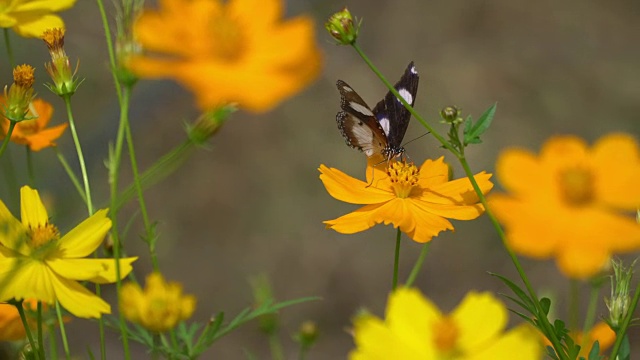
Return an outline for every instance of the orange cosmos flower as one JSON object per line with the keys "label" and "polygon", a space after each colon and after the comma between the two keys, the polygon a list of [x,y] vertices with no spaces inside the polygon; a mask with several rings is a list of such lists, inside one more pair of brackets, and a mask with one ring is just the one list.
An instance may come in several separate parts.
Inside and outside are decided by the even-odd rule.
{"label": "orange cosmos flower", "polygon": [[[51,104],[41,99],[35,99],[30,105],[27,117],[34,117],[30,120],[24,120],[17,123],[11,135],[11,140],[16,143],[29,146],[32,151],[39,151],[47,147],[56,146],[54,140],[58,139],[64,132],[68,124],[62,124],[50,128],[46,128],[50,120],[53,113],[53,108]],[[0,121],[1,133],[2,137],[6,136],[10,123],[5,117]],[[0,106],[4,103],[5,99],[0,99]]]}
{"label": "orange cosmos flower", "polygon": [[137,41],[148,51],[155,52],[154,56],[134,56],[129,63],[130,69],[140,77],[151,78],[173,78],[195,93],[198,104],[204,111],[234,102],[251,111],[267,111],[285,98],[291,96],[308,84],[318,75],[320,64],[320,53],[314,41],[313,22],[309,17],[301,16],[286,21],[282,21],[283,6],[281,0],[231,0],[223,3],[219,0],[161,0],[159,10],[145,10],[133,27]]}
{"label": "orange cosmos flower", "polygon": [[[466,178],[449,181],[449,168],[442,157],[436,160],[426,160],[419,170],[415,165],[402,162],[391,162],[386,172],[376,167],[367,167],[368,183],[349,176],[338,170],[321,165],[319,169],[321,173],[320,178],[330,195],[339,200],[356,204],[365,204],[362,208],[333,220],[325,221],[327,227],[345,234],[351,234],[368,229],[379,223],[392,224],[417,242],[423,243],[429,241],[441,231],[455,229],[447,219],[468,220],[475,219],[483,213],[484,209],[472,187],[470,181]],[[484,195],[494,186],[489,180],[491,176],[484,171],[474,176]]]}
{"label": "orange cosmos flower", "polygon": [[[587,358],[595,341],[599,341],[600,353],[602,356],[605,350],[609,349],[614,343],[616,339],[616,334],[609,326],[609,325],[603,322],[599,322],[592,327],[587,336],[584,340],[582,331],[571,331],[570,335],[577,345],[578,343],[581,347],[579,357]],[[551,342],[544,336],[543,341],[545,347],[551,346]]]}
{"label": "orange cosmos flower", "polygon": [[561,271],[570,278],[585,278],[596,274],[606,265],[612,253],[628,252],[640,249],[640,227],[629,213],[640,207],[640,152],[637,144],[632,137],[622,134],[612,134],[602,138],[590,149],[582,139],[571,136],[560,136],[551,139],[544,144],[539,156],[525,150],[517,149],[506,150],[499,158],[496,167],[499,179],[509,194],[494,195],[490,203],[498,218],[505,225],[510,246],[518,253],[539,259],[554,257]]}

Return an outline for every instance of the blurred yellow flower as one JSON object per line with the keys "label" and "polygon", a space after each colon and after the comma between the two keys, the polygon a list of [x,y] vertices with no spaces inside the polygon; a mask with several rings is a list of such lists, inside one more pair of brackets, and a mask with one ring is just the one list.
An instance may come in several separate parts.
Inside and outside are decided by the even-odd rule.
{"label": "blurred yellow flower", "polygon": [[[21,121],[16,124],[11,136],[11,141],[20,144],[27,145],[33,151],[39,151],[44,148],[57,145],[53,142],[62,135],[67,127],[66,123],[49,128],[46,127],[51,119],[53,112],[53,108],[51,104],[41,99],[35,99],[31,104],[27,117],[33,117],[34,119]],[[0,139],[5,137],[11,122],[5,118],[0,121],[1,132],[0,130]],[[4,98],[0,98],[0,106],[4,105]]]}
{"label": "blurred yellow flower", "polygon": [[[321,173],[320,178],[330,195],[339,200],[355,204],[365,204],[362,208],[333,220],[325,221],[327,227],[341,233],[350,234],[366,230],[379,223],[392,224],[417,242],[423,243],[429,241],[440,232],[444,230],[454,230],[453,225],[446,219],[469,220],[474,219],[481,215],[484,210],[469,180],[465,178],[449,181],[449,168],[442,157],[436,160],[426,160],[420,168],[403,162],[391,162],[388,168],[372,167],[367,168],[368,183],[351,177],[336,169],[321,165],[319,169]],[[489,180],[491,175],[484,172],[474,175],[482,191],[486,194],[494,186]]]}
{"label": "blurred yellow flower", "polygon": [[640,250],[640,226],[632,215],[640,205],[640,152],[637,143],[631,136],[623,134],[612,134],[602,138],[590,149],[582,139],[571,136],[553,137],[544,144],[539,156],[525,150],[511,149],[503,151],[496,164],[497,177],[509,194],[492,195],[490,205],[498,218],[505,226],[509,245],[519,254],[540,259],[555,257],[558,266],[565,275],[572,278],[586,278],[594,275],[604,268],[612,254]]}
{"label": "blurred yellow flower", "polygon": [[143,48],[156,54],[145,56],[133,57],[129,64],[130,69],[139,76],[145,78],[173,78],[195,93],[199,107],[203,110],[208,110],[235,102],[245,109],[258,112],[269,110],[286,98],[295,94],[312,81],[319,74],[321,58],[319,50],[315,42],[313,22],[309,17],[301,16],[285,21],[281,19],[283,11],[282,0],[230,0],[224,3],[219,0],[160,0],[160,10],[145,10],[135,24],[134,34]]}
{"label": "blurred yellow flower", "polygon": [[176,326],[178,322],[190,318],[195,309],[196,300],[194,296],[190,295],[183,295],[181,285],[176,282],[166,282],[160,273],[153,273],[147,276],[144,292],[138,284],[129,282],[123,285],[121,290],[120,305],[120,309],[128,320],[132,322],[137,323],[151,331],[158,332],[163,332],[171,329]]}
{"label": "blurred yellow flower", "polygon": [[[110,305],[81,285],[78,281],[88,281],[101,284],[116,282],[115,261],[110,259],[83,258],[93,253],[101,243],[111,226],[111,221],[107,216],[108,209],[100,210],[77,226],[67,234],[61,237],[57,227],[49,222],[48,214],[37,191],[25,185],[21,190],[21,222],[12,216],[4,203],[0,200],[0,270],[0,301],[34,298],[47,304],[52,304],[57,301],[74,316],[85,318],[96,318],[111,311]],[[120,260],[121,277],[125,277],[132,269],[131,263],[137,259],[133,257]]]}
{"label": "blurred yellow flower", "polygon": [[19,0],[5,1],[0,2],[0,27],[5,28],[11,28],[20,35],[26,37],[41,37],[44,31],[49,28],[64,28],[64,22],[59,16],[52,14],[70,8],[75,4],[76,0]]}
{"label": "blurred yellow flower", "polygon": [[349,360],[383,360],[392,359],[415,360],[478,360],[483,359],[500,360],[504,359],[541,360],[542,348],[535,333],[529,328],[523,325],[504,333],[508,318],[507,308],[490,293],[470,292],[458,307],[449,314],[442,314],[439,309],[416,289],[400,288],[391,294],[388,301],[385,321],[369,314],[360,315],[355,318],[353,333],[356,349],[349,354]]}

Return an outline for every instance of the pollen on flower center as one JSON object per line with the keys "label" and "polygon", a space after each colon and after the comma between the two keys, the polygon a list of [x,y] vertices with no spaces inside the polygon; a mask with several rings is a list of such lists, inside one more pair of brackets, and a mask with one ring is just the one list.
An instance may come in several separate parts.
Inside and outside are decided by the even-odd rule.
{"label": "pollen on flower center", "polygon": [[224,61],[233,61],[238,59],[243,52],[244,48],[244,35],[241,27],[237,20],[223,13],[219,16],[211,19],[210,24],[211,52],[213,56]]}
{"label": "pollen on flower center", "polygon": [[417,185],[419,177],[419,171],[417,167],[411,163],[408,164],[404,162],[393,162],[388,166],[387,172],[397,197],[400,198],[408,198],[412,189]]}
{"label": "pollen on flower center", "polygon": [[586,169],[582,168],[570,168],[560,173],[559,178],[561,195],[568,204],[574,206],[579,206],[584,205],[592,201],[594,196],[594,181],[592,173]]}
{"label": "pollen on flower center", "polygon": [[47,224],[33,228],[30,228],[29,235],[29,245],[32,249],[36,249],[52,241],[59,239],[60,235],[59,231],[56,226],[48,223]]}
{"label": "pollen on flower center", "polygon": [[455,351],[457,341],[459,337],[459,329],[453,319],[449,317],[444,317],[438,322],[434,324],[434,337],[433,341],[440,352],[447,353]]}

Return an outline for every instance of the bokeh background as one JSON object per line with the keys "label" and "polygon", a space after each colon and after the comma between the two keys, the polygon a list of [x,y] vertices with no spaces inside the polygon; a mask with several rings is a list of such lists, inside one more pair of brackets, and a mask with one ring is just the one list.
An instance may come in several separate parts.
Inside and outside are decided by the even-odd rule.
{"label": "bokeh background", "polygon": [[[248,278],[263,273],[269,277],[279,300],[315,295],[323,299],[281,311],[282,337],[287,359],[293,359],[298,350],[290,337],[306,319],[317,322],[321,336],[309,359],[342,359],[353,346],[348,330],[351,316],[362,306],[382,316],[391,282],[395,230],[381,225],[361,234],[343,235],[324,228],[323,223],[357,208],[329,197],[318,178],[318,165],[325,164],[362,178],[366,156],[345,146],[334,121],[340,103],[335,81],[343,78],[372,106],[387,92],[352,49],[335,45],[322,26],[327,16],[345,6],[363,20],[359,44],[392,82],[399,78],[408,62],[413,59],[422,77],[415,108],[436,125],[440,108],[455,104],[476,118],[495,101],[499,112],[482,143],[467,150],[473,169],[493,171],[498,153],[509,145],[538,150],[544,139],[557,134],[577,134],[591,142],[604,134],[620,130],[637,136],[640,129],[640,4],[636,1],[554,0],[479,0],[475,1],[363,0],[346,1],[288,0],[287,17],[307,14],[316,19],[317,39],[324,52],[324,69],[319,79],[305,91],[266,114],[237,112],[205,149],[199,150],[174,174],[146,192],[151,217],[157,222],[160,237],[158,252],[165,277],[182,282],[185,290],[200,299],[194,318],[203,323],[220,310],[232,317],[253,302]],[[95,199],[101,204],[108,199],[107,169],[103,165],[117,130],[118,107],[108,67],[104,35],[95,1],[79,1],[74,8],[61,14],[67,22],[66,49],[71,58],[80,58],[80,76],[87,78],[73,100],[77,125],[88,161]],[[435,238],[417,285],[446,312],[455,307],[469,289],[508,292],[487,270],[515,278],[515,271],[486,217],[474,222],[455,222],[456,230]],[[141,81],[134,92],[131,119],[140,165],[143,169],[185,139],[184,123],[198,115],[190,94],[171,81]],[[56,220],[64,231],[85,216],[86,209],[49,148],[36,156],[37,183],[55,209]],[[268,359],[268,344],[254,322],[220,340],[204,358],[245,359],[244,349]],[[553,263],[522,260],[537,289],[555,300],[557,314],[566,319],[569,282],[560,275]],[[44,43],[13,37],[17,60],[35,64],[39,81],[47,78],[42,64],[48,56]],[[86,345],[96,349],[97,329],[94,323],[74,319],[68,326],[78,357],[86,359]],[[458,178],[463,172],[428,135],[408,145],[408,154],[417,162],[444,155],[453,165]],[[141,237],[143,230],[138,220],[127,234],[127,252],[141,256],[134,271],[142,279],[151,269]],[[401,249],[401,279],[407,276],[422,246],[406,238]],[[41,86],[38,93],[58,107],[53,123],[63,122],[62,102]],[[76,164],[71,138],[68,132],[58,145],[72,164]],[[115,334],[109,335],[109,358],[121,358],[119,339]],[[413,120],[404,140],[422,136],[426,131]],[[4,84],[11,80],[8,64],[2,61],[0,74]],[[127,161],[123,162],[122,184],[132,180]],[[123,209],[123,220],[135,215],[135,202]],[[13,147],[12,156],[18,165],[24,157],[21,148]],[[146,358],[145,350],[134,344],[135,358]],[[10,197],[2,181],[0,198]],[[114,301],[113,288],[105,296]],[[598,314],[606,314],[601,301]]]}

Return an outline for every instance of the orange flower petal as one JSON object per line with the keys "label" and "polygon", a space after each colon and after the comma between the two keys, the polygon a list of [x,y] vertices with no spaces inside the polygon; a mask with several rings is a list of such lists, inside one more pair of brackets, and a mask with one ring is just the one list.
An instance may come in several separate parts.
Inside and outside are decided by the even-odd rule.
{"label": "orange flower petal", "polygon": [[253,31],[251,32],[259,32],[270,28],[280,20],[283,11],[282,2],[281,0],[231,0],[228,2],[227,9],[230,15],[245,20],[247,26],[251,26]]}
{"label": "orange flower petal", "polygon": [[420,167],[419,186],[425,188],[429,188],[433,186],[445,183],[449,180],[449,167],[444,161],[444,155],[436,160],[427,159]]}
{"label": "orange flower petal", "polygon": [[557,264],[561,271],[566,275],[571,278],[585,279],[594,275],[599,271],[603,269],[610,258],[610,253],[604,248],[599,248],[592,247],[586,248],[574,247],[576,246],[562,249],[557,256]]}
{"label": "orange flower petal", "polygon": [[44,148],[54,146],[56,145],[54,141],[55,140],[62,136],[68,125],[67,123],[43,130],[33,135],[25,137],[29,146],[32,151],[39,151]]}
{"label": "orange flower petal", "polygon": [[328,228],[344,234],[351,234],[366,230],[377,224],[376,220],[379,219],[378,212],[386,203],[376,204],[367,205],[355,211],[342,216],[333,220],[324,221],[327,227]]}
{"label": "orange flower petal", "polygon": [[[440,204],[473,204],[479,201],[478,197],[468,178],[459,179],[443,183],[439,185],[435,185],[424,190],[417,198],[422,201]],[[492,175],[482,172],[473,176],[484,194],[488,193],[493,187],[493,183],[489,180]]]}
{"label": "orange flower petal", "polygon": [[599,199],[610,205],[620,208],[632,211],[640,207],[640,166],[640,150],[637,143],[633,137],[625,134],[612,134],[602,138],[594,145],[593,152],[593,162],[594,168],[597,172],[596,190]]}
{"label": "orange flower petal", "polygon": [[372,186],[368,187],[365,182],[355,179],[335,168],[329,168],[324,165],[320,165],[319,171],[321,172],[320,178],[330,195],[335,198],[342,201],[355,204],[375,204],[385,202],[395,198],[392,192],[379,189]]}
{"label": "orange flower petal", "polygon": [[[511,192],[516,196],[534,196],[540,192],[544,192],[553,186],[547,172],[543,171],[539,162],[535,155],[525,150],[517,149],[506,149],[499,157],[496,164],[496,172],[500,183],[507,191]],[[536,188],[531,186],[532,182],[536,184]]]}

